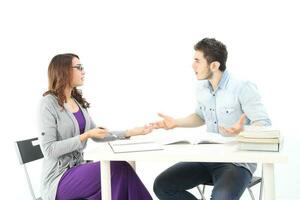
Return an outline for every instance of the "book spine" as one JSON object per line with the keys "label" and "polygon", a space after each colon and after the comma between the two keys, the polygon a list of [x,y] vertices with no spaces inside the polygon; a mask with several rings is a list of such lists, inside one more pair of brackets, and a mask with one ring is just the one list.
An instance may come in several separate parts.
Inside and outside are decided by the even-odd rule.
{"label": "book spine", "polygon": [[259,151],[273,151],[278,152],[280,148],[280,144],[279,143],[277,144],[266,144],[260,143],[262,144],[254,143],[239,143],[239,149],[242,150]]}

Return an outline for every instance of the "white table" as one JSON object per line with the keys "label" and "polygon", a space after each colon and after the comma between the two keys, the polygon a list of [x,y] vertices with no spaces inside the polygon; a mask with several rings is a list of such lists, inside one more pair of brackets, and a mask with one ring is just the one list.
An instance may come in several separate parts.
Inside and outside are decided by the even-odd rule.
{"label": "white table", "polygon": [[275,152],[265,152],[243,151],[238,151],[236,142],[225,144],[211,144],[189,145],[184,144],[164,146],[165,150],[143,152],[123,153],[119,153],[117,154],[113,153],[110,147],[107,143],[98,144],[86,150],[84,155],[85,159],[92,160],[100,160],[102,169],[101,174],[102,199],[111,200],[110,161],[117,161],[121,160],[126,161],[137,161],[160,162],[172,161],[197,162],[230,162],[261,163],[263,168],[263,187],[264,199],[269,200],[275,200],[274,167],[274,163],[287,163],[287,156],[281,153]]}

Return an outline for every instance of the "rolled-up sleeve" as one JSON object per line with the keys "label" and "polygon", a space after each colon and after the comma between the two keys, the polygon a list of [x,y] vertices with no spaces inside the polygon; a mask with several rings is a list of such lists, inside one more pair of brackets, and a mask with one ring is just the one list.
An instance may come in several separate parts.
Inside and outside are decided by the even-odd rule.
{"label": "rolled-up sleeve", "polygon": [[120,130],[122,131],[109,131],[107,136],[105,138],[101,139],[95,138],[91,138],[96,142],[104,142],[111,141],[119,139],[126,139],[125,135],[126,133],[126,131],[124,130]]}
{"label": "rolled-up sleeve", "polygon": [[205,108],[204,106],[198,103],[197,103],[196,107],[195,112],[204,122],[205,120],[205,116],[204,118],[203,112]]}
{"label": "rolled-up sleeve", "polygon": [[261,97],[258,91],[256,86],[250,82],[245,82],[241,88],[241,92],[239,96],[239,100],[243,111],[246,115],[249,120],[250,120],[250,124],[257,123],[263,126],[269,126],[271,125],[271,121],[261,100]]}

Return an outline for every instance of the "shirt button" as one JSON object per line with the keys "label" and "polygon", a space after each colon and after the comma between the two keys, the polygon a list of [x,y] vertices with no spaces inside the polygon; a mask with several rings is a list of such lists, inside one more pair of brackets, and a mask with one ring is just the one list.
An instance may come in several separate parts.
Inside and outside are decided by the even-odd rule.
{"label": "shirt button", "polygon": [[215,96],[215,94],[212,95]]}
{"label": "shirt button", "polygon": [[216,120],[214,123],[215,124],[217,124]]}

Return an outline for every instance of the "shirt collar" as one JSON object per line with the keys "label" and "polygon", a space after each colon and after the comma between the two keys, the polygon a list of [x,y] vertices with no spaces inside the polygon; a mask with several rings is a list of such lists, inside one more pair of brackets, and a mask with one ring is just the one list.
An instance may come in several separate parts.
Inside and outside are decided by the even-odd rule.
{"label": "shirt collar", "polygon": [[225,70],[222,75],[222,77],[218,85],[219,88],[224,89],[226,86],[229,80],[229,73]]}
{"label": "shirt collar", "polygon": [[[227,70],[225,70],[222,75],[220,82],[219,80],[218,88],[224,89],[226,86],[229,80],[229,72],[228,74]],[[205,87],[211,89],[211,86],[208,80],[200,80],[199,83],[200,83],[200,87]]]}

